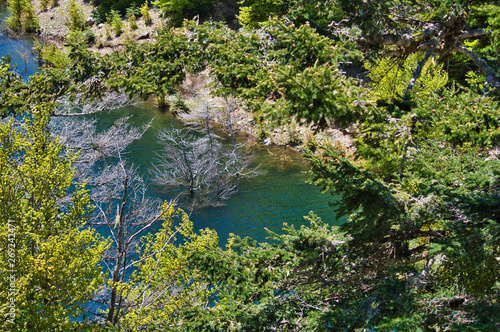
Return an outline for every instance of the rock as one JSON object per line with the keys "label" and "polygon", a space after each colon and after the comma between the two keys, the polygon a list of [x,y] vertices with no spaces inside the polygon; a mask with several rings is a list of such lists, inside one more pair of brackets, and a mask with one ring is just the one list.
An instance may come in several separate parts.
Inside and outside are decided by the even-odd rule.
{"label": "rock", "polygon": [[139,40],[146,39],[150,38],[150,32],[148,31],[144,31],[146,32],[143,32],[139,34],[138,34],[136,39]]}
{"label": "rock", "polygon": [[94,25],[94,23],[95,23],[93,18],[92,17],[88,17],[85,23],[86,28],[87,27],[90,27]]}

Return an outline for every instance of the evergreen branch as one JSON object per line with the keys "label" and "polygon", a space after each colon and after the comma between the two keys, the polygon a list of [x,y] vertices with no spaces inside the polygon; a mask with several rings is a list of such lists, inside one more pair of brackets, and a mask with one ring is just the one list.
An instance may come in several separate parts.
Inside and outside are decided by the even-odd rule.
{"label": "evergreen branch", "polygon": [[420,76],[422,72],[424,66],[438,45],[440,44],[444,37],[444,34],[441,34],[438,38],[438,39],[433,41],[433,46],[429,49],[427,51],[423,58],[418,64],[413,74],[413,76],[406,90],[404,95],[403,100],[407,100],[407,98],[409,94],[413,88],[417,80]]}
{"label": "evergreen branch", "polygon": [[484,59],[481,58],[478,54],[471,50],[461,45],[453,47],[452,51],[462,54],[471,59],[474,63],[484,75],[487,75],[485,80],[486,84],[491,84],[492,87],[498,89],[500,88],[500,80],[496,77],[495,73],[487,63]]}

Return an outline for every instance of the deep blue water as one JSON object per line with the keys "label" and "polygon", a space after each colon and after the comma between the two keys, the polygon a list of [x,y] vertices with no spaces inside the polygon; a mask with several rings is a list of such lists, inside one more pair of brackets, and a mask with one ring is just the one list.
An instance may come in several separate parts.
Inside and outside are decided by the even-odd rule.
{"label": "deep blue water", "polygon": [[[34,40],[34,36],[25,36],[15,39],[9,38],[0,28],[0,59],[9,54],[12,58],[11,64],[16,64],[16,71],[26,80],[38,70],[38,63],[35,56],[32,51],[33,44]],[[7,13],[5,8],[0,7],[0,25],[1,25]],[[28,58],[26,65],[20,53],[26,53]]]}

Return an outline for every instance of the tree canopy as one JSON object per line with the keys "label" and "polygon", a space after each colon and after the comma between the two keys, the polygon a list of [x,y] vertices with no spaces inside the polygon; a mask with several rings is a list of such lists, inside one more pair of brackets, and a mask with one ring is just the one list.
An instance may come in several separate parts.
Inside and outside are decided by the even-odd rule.
{"label": "tree canopy", "polygon": [[[16,256],[23,259],[20,265],[18,305],[24,330],[35,328],[83,328],[76,320],[104,279],[98,262],[113,261],[105,289],[111,291],[102,317],[117,330],[246,331],[464,331],[469,330],[492,331],[500,329],[500,160],[499,73],[498,46],[500,7],[493,1],[244,1],[239,18],[244,27],[236,32],[219,23],[187,21],[181,29],[165,28],[150,44],[136,44],[104,56],[90,52],[82,35],[75,32],[62,53],[48,57],[45,68],[25,84],[5,62],[0,68],[1,115],[6,117],[0,129],[0,207],[2,211],[2,264],[9,265],[9,227],[18,226]],[[146,190],[119,152],[136,137],[134,129],[116,130],[130,139],[112,139],[114,148],[99,150],[117,165],[103,169],[86,180],[110,184],[110,188],[88,192],[71,176],[73,159],[48,132],[49,113],[39,103],[55,114],[57,107],[94,102],[114,93],[124,93],[129,97],[155,97],[160,107],[167,107],[167,96],[176,92],[188,73],[198,73],[205,69],[213,79],[211,87],[214,96],[234,96],[254,117],[256,126],[264,130],[292,121],[313,128],[318,133],[335,127],[351,137],[356,148],[349,151],[328,143],[304,154],[310,165],[311,182],[338,199],[331,213],[349,219],[339,227],[330,227],[312,212],[299,229],[285,225],[282,233],[269,231],[269,244],[231,235],[225,248],[218,247],[216,234],[208,229],[196,235],[186,214],[168,203],[142,214],[137,220],[125,216],[135,205],[127,205],[128,193]],[[111,230],[115,250],[105,258],[103,253],[109,244],[84,225],[92,209],[90,202],[101,211],[98,222]],[[135,248],[127,234],[135,236],[138,220],[149,226],[155,219],[164,221],[158,233],[146,235]],[[171,169],[175,153],[182,163],[188,159],[172,146],[166,133],[168,158],[163,161]],[[192,174],[183,180],[192,192],[200,186]],[[75,137],[81,151],[106,140],[86,144],[80,135]],[[212,150],[209,166],[198,166],[196,174],[215,169]],[[215,141],[188,149],[215,149]],[[3,279],[2,300],[8,298],[8,281]],[[21,129],[13,124],[17,114],[25,119]],[[105,326],[97,319],[87,324],[97,328]],[[62,292],[63,278],[72,279]],[[72,265],[63,272],[61,262]],[[128,279],[125,269],[135,269]]]}

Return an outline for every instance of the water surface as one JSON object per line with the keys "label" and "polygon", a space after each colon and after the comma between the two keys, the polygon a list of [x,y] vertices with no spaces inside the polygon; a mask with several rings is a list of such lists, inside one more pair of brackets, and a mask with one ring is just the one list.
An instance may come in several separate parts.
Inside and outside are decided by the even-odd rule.
{"label": "water surface", "polygon": [[[15,71],[17,72],[26,80],[38,70],[38,63],[35,56],[32,51],[35,36],[24,36],[16,38],[10,38],[4,33],[2,24],[3,24],[5,18],[8,14],[6,7],[0,7],[0,26],[2,26],[0,30],[0,59],[9,55],[12,57],[11,64],[15,65]],[[24,62],[23,56],[28,60]]]}
{"label": "water surface", "polygon": [[[242,181],[239,192],[224,202],[223,206],[211,207],[191,206],[181,202],[181,207],[191,214],[195,229],[211,228],[217,231],[223,244],[231,232],[243,237],[249,236],[259,241],[265,241],[267,236],[264,226],[273,231],[280,231],[285,223],[292,224],[298,227],[306,222],[303,217],[313,211],[325,221],[333,225],[342,221],[336,221],[332,206],[328,204],[335,201],[334,197],[327,195],[321,194],[319,189],[313,185],[306,183],[309,176],[306,172],[309,168],[298,152],[285,148],[259,145],[253,148],[256,158],[255,165],[260,164],[260,175],[253,178]],[[159,129],[172,126],[179,128],[184,125],[169,113],[162,113],[150,105],[146,104],[93,115],[97,119],[101,130],[107,128],[118,118],[132,115],[131,121],[138,125],[145,123],[154,118],[152,126],[141,139],[133,143],[128,150],[127,156],[128,160],[138,167],[149,185],[149,191],[152,196],[167,200],[176,197],[180,190],[176,188],[167,188],[156,185],[150,181],[149,170],[155,161],[156,151],[160,151],[161,147],[156,138],[156,133]],[[281,162],[279,157],[284,154],[290,157],[291,162],[285,163]],[[226,144],[229,149],[231,141],[227,138]]]}

